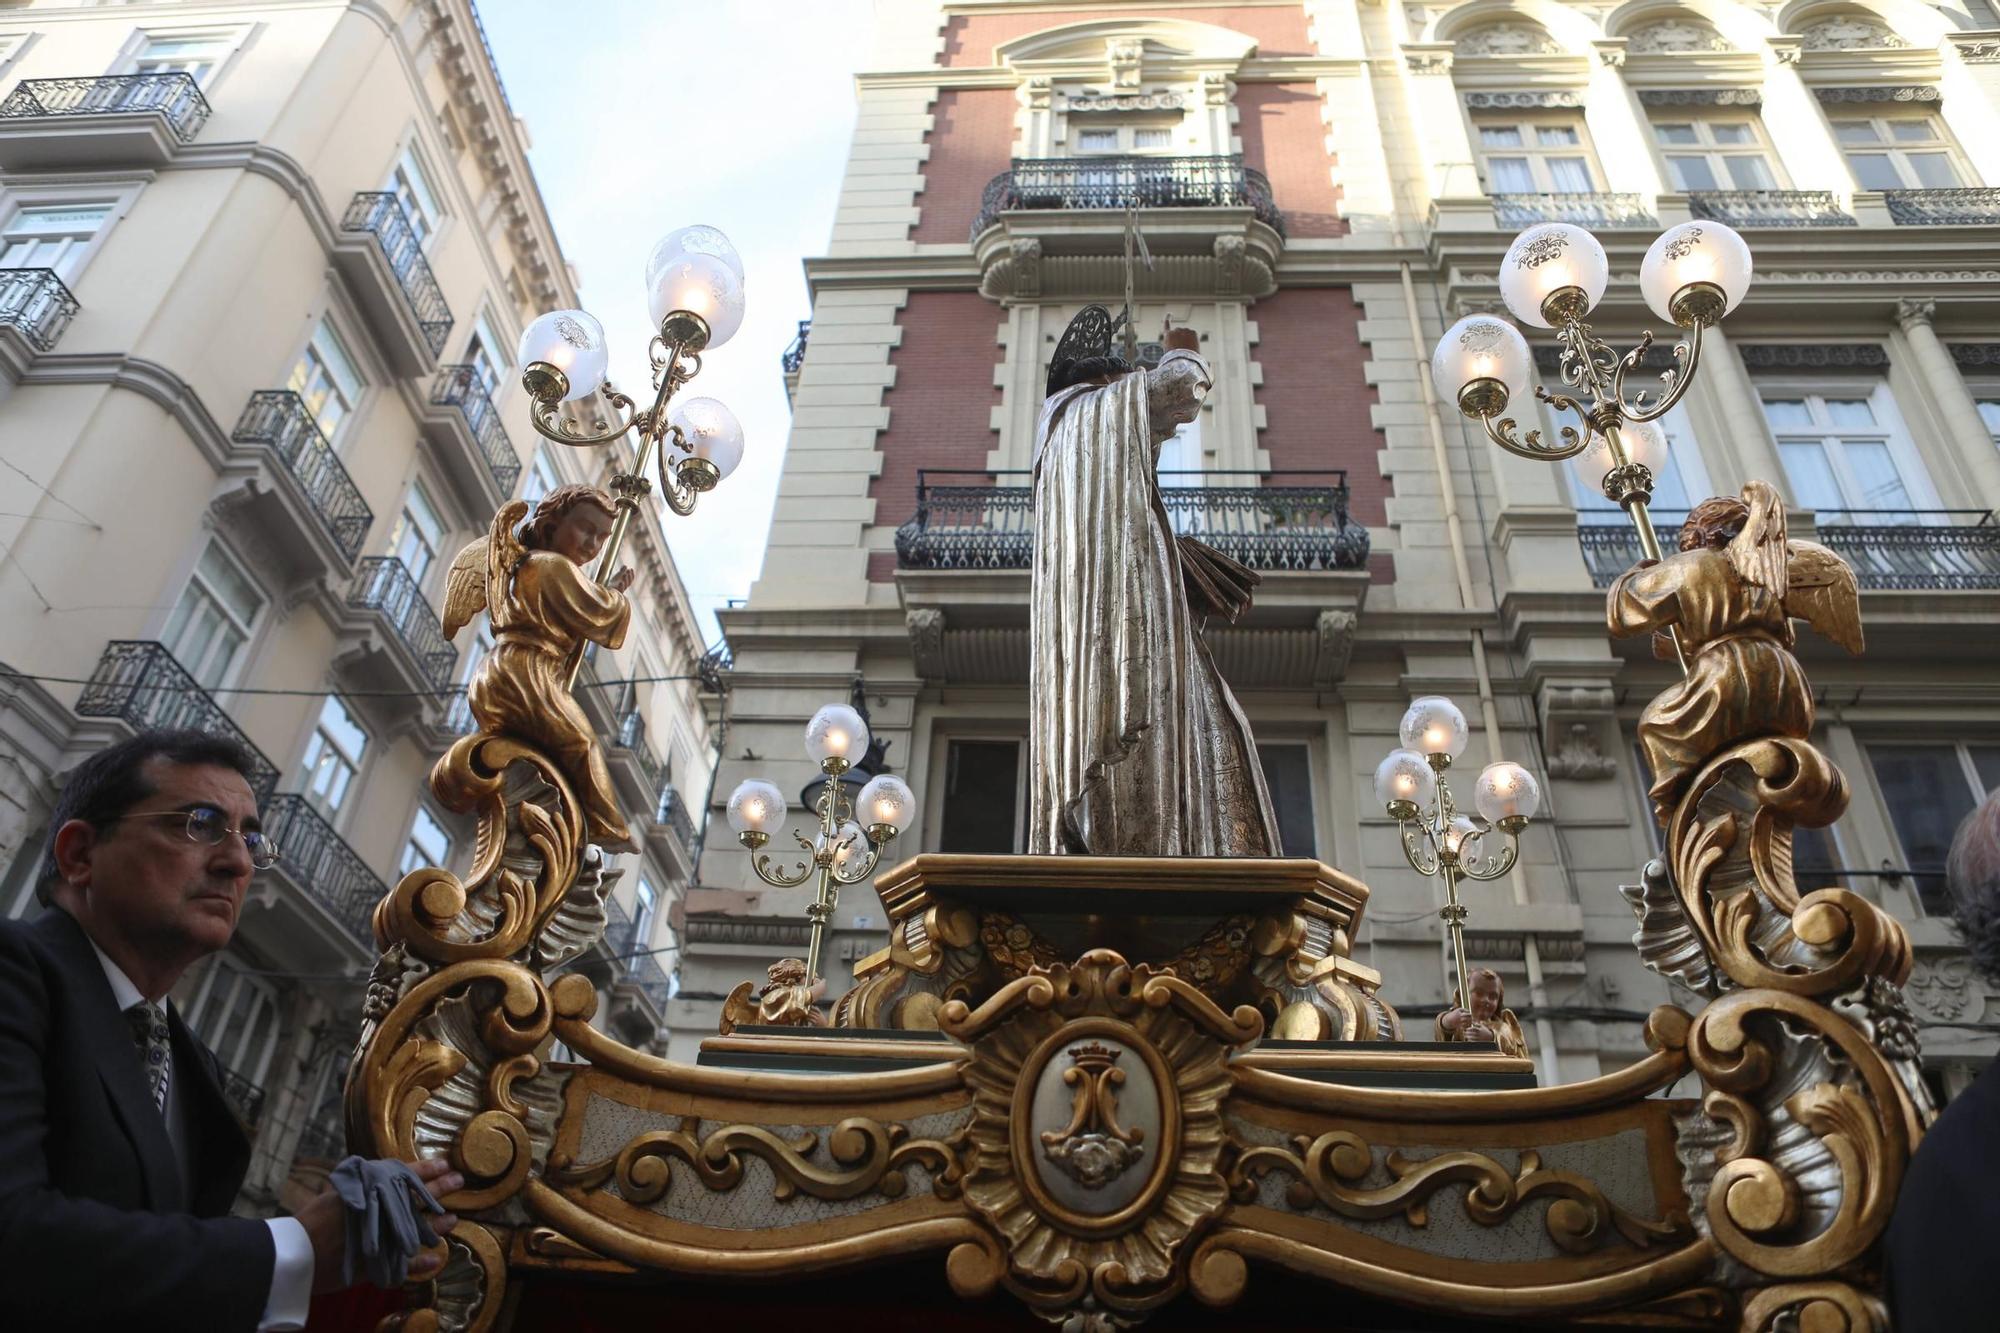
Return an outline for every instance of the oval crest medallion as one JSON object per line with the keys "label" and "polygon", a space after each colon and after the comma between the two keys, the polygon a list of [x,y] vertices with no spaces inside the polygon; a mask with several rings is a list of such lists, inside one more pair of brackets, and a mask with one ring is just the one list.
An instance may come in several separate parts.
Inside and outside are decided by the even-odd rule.
{"label": "oval crest medallion", "polygon": [[1024,1063],[1012,1117],[1014,1168],[1039,1210],[1083,1234],[1110,1234],[1140,1221],[1170,1176],[1180,1149],[1180,1109],[1172,1072],[1155,1048],[1133,1026],[1110,1018],[1088,1018],[1068,1023],[1044,1039]]}

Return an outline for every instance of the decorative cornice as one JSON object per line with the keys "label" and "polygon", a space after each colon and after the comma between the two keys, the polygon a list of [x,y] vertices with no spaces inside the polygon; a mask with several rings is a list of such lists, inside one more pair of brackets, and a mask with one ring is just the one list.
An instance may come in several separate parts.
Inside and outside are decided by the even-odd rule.
{"label": "decorative cornice", "polygon": [[1584,104],[1581,90],[1566,89],[1523,91],[1468,91],[1463,94],[1465,104],[1469,109],[1552,108],[1578,108]]}
{"label": "decorative cornice", "polygon": [[1956,48],[1960,60],[1965,63],[2000,63],[2000,37],[1990,31],[1973,33],[1965,32],[1946,34],[1947,38]]}
{"label": "decorative cornice", "polygon": [[1142,93],[1108,94],[1081,94],[1068,97],[1062,109],[1072,114],[1080,114],[1153,110],[1179,110],[1185,106],[1185,100],[1179,93],[1162,90]]}
{"label": "decorative cornice", "polygon": [[1978,369],[1983,370],[2000,369],[2000,343],[1955,343],[1949,345],[1949,350],[1955,364],[1962,370]]}
{"label": "decorative cornice", "polygon": [[1730,106],[1753,107],[1761,105],[1761,90],[1754,87],[1721,87],[1682,89],[1650,88],[1637,90],[1641,104],[1649,107],[1712,106]]}
{"label": "decorative cornice", "polygon": [[1761,344],[1739,345],[1739,351],[1746,368],[1750,370],[1829,370],[1878,371],[1888,368],[1889,360],[1886,349],[1879,344]]}
{"label": "decorative cornice", "polygon": [[1936,87],[1916,85],[1888,86],[1890,85],[1852,87],[1814,87],[1814,93],[1820,102],[1831,105],[1849,103],[1901,103],[1933,104],[1941,101],[1941,93]]}

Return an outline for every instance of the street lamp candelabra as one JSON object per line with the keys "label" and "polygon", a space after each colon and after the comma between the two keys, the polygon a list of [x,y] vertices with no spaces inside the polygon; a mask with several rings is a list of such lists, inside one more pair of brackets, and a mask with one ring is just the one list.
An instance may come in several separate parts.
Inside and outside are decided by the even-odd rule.
{"label": "street lamp candelabra", "polygon": [[[1657,561],[1663,554],[1648,508],[1666,442],[1656,423],[1684,397],[1699,365],[1703,332],[1740,303],[1752,278],[1752,254],[1740,235],[1723,224],[1703,219],[1671,227],[1653,242],[1640,266],[1640,287],[1649,307],[1685,333],[1672,349],[1674,365],[1661,373],[1659,389],[1626,388],[1629,373],[1640,368],[1654,340],[1650,331],[1622,355],[1594,333],[1585,319],[1604,294],[1610,266],[1602,244],[1582,227],[1564,223],[1543,223],[1520,232],[1506,253],[1500,272],[1501,296],[1511,313],[1525,324],[1554,330],[1561,350],[1560,373],[1568,392],[1551,393],[1535,383],[1532,352],[1520,331],[1505,320],[1484,313],[1467,316],[1447,330],[1435,349],[1431,371],[1437,392],[1483,426],[1492,442],[1521,457],[1560,463],[1601,445],[1609,465],[1601,480],[1605,496],[1630,515],[1644,556]],[[1523,432],[1508,406],[1527,401],[1531,395],[1577,418],[1578,425],[1561,424],[1554,441],[1535,428]]]}
{"label": "street lamp candelabra", "polygon": [[[634,512],[653,486],[645,474],[657,455],[660,490],[667,506],[680,516],[691,514],[699,497],[733,472],[742,457],[745,433],[730,409],[713,398],[688,398],[668,410],[672,397],[700,372],[702,352],[722,347],[738,330],[745,314],[744,264],[725,234],[710,226],[695,225],[671,231],[653,250],[645,269],[649,316],[655,331],[649,347],[654,402],[645,411],[608,381],[608,347],[601,322],[583,310],[555,310],[538,317],[524,332],[519,349],[523,385],[531,400],[530,418],[537,432],[560,445],[586,447],[609,444],[636,430],[640,444],[630,469],[618,472],[609,483],[618,512],[595,573],[601,583],[613,574]],[[601,393],[612,413],[575,421],[564,409]],[[582,661],[580,652],[570,660],[571,681]]]}
{"label": "street lamp candelabra", "polygon": [[759,878],[776,888],[798,887],[817,876],[816,896],[807,908],[810,930],[805,982],[812,985],[819,977],[826,928],[836,908],[841,887],[862,881],[873,871],[886,844],[908,826],[914,805],[914,794],[903,780],[888,772],[875,775],[850,799],[841,778],[869,748],[868,724],[853,707],[831,703],[819,709],[807,726],[804,747],[825,777],[814,807],[819,819],[819,833],[812,839],[794,830],[793,836],[810,858],[786,873],[763,851],[788,810],[785,795],[774,783],[754,778],[740,783],[727,805],[727,819],[739,842],[752,853],[752,866]]}
{"label": "street lamp candelabra", "polygon": [[[1443,877],[1447,902],[1438,912],[1449,933],[1456,967],[1456,1006],[1470,1008],[1463,931],[1467,910],[1457,894],[1460,880],[1490,881],[1508,872],[1516,864],[1519,837],[1539,807],[1540,787],[1528,770],[1510,761],[1495,761],[1482,770],[1475,785],[1475,816],[1459,812],[1444,774],[1465,748],[1470,734],[1463,714],[1448,698],[1429,696],[1416,699],[1400,721],[1401,748],[1390,751],[1375,773],[1375,792],[1399,827],[1406,860],[1424,878]],[[1505,845],[1488,854],[1484,840],[1496,831],[1505,836]]]}

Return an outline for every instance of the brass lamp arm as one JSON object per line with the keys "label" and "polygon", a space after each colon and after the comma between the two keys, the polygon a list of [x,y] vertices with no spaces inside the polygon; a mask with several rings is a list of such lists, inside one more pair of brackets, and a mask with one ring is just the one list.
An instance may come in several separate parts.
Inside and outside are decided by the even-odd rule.
{"label": "brass lamp arm", "polygon": [[800,862],[794,875],[787,875],[775,867],[769,854],[760,854],[752,857],[753,869],[760,879],[774,887],[787,888],[796,887],[808,881],[816,871],[815,861]]}
{"label": "brass lamp arm", "polygon": [[1479,881],[1486,881],[1498,878],[1513,868],[1518,855],[1518,840],[1512,835],[1508,835],[1508,842],[1502,850],[1492,855],[1462,860],[1458,870],[1462,877]]}
{"label": "brass lamp arm", "polygon": [[1637,422],[1650,422],[1664,416],[1683,398],[1691,385],[1699,363],[1704,323],[1695,323],[1687,336],[1675,343],[1672,349],[1676,367],[1659,374],[1663,388],[1657,401],[1648,404],[1648,391],[1641,391],[1628,401],[1625,389],[1626,375],[1636,369],[1653,342],[1652,334],[1647,332],[1636,347],[1621,360],[1612,378],[1610,402],[1615,403],[1621,420]]}
{"label": "brass lamp arm", "polygon": [[1426,878],[1434,876],[1439,868],[1436,840],[1430,829],[1421,818],[1401,821],[1401,839],[1406,858],[1413,869]]}
{"label": "brass lamp arm", "polygon": [[852,873],[842,873],[837,867],[833,871],[833,878],[838,884],[847,885],[857,883],[867,878],[872,872],[879,860],[882,849],[880,845],[866,842],[865,837],[863,841],[867,849],[864,855],[850,862],[849,869]]}
{"label": "brass lamp arm", "polygon": [[624,415],[615,427],[609,426],[601,416],[590,422],[591,433],[583,433],[572,429],[562,418],[560,400],[530,399],[531,423],[539,434],[557,443],[573,447],[586,447],[613,442],[622,438],[644,419],[633,400],[606,381],[601,391],[605,399]]}

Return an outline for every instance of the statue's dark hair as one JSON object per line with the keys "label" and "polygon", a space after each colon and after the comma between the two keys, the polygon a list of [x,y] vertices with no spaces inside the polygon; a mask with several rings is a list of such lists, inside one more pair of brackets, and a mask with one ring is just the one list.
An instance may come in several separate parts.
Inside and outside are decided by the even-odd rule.
{"label": "statue's dark hair", "polygon": [[1047,393],[1051,395],[1064,389],[1107,375],[1117,376],[1129,373],[1133,367],[1119,356],[1086,356],[1052,366]]}
{"label": "statue's dark hair", "polygon": [[594,485],[570,484],[554,488],[539,501],[532,516],[520,531],[520,541],[528,550],[551,550],[555,527],[570,510],[581,504],[587,504],[612,517],[617,515],[617,506],[610,496]]}
{"label": "statue's dark hair", "polygon": [[1994,793],[1960,823],[1946,861],[1946,879],[1958,933],[1974,968],[1990,981],[2000,983],[2000,792]]}
{"label": "statue's dark hair", "polygon": [[1721,496],[1704,500],[1686,516],[1677,542],[1682,552],[1704,548],[1719,549],[1725,546],[1739,534],[1749,519],[1749,505],[1739,497]]}

